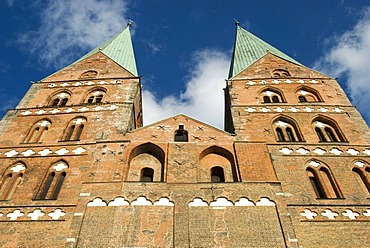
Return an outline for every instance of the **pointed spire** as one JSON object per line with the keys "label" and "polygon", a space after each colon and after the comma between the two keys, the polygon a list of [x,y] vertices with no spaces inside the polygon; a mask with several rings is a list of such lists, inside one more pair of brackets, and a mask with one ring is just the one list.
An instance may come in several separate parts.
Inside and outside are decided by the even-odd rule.
{"label": "pointed spire", "polygon": [[233,77],[262,57],[268,53],[271,53],[277,56],[296,64],[301,64],[295,60],[277,49],[259,38],[241,27],[236,19],[235,22],[237,29],[234,47],[229,73],[229,79]]}
{"label": "pointed spire", "polygon": [[118,33],[91,51],[78,60],[78,62],[96,53],[101,52],[110,58],[118,64],[127,70],[135,76],[138,76],[136,65],[133,47],[131,39],[130,29],[132,22],[130,19],[126,28],[122,31]]}

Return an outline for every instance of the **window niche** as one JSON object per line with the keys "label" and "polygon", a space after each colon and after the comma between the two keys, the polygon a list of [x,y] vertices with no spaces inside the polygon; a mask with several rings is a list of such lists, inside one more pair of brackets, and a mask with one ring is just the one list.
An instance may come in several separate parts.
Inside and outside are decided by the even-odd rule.
{"label": "window niche", "polygon": [[344,198],[329,168],[325,165],[320,162],[316,161],[312,161],[308,163],[309,165],[306,170],[307,175],[310,183],[315,194],[318,199],[327,199]]}
{"label": "window niche", "polygon": [[87,94],[87,95],[85,99],[85,103],[92,104],[98,104],[103,102],[103,99],[106,92],[102,89],[97,89]]}
{"label": "window niche", "polygon": [[291,76],[288,70],[282,69],[276,69],[271,72],[272,76],[276,78],[283,77],[289,77]]}
{"label": "window niche", "polygon": [[60,161],[56,163],[52,165],[51,165],[43,181],[38,193],[36,197],[36,199],[41,200],[56,200],[61,190],[67,174],[67,169],[69,168],[68,164],[63,161]]}
{"label": "window niche", "polygon": [[188,142],[188,132],[184,129],[184,125],[182,124],[180,124],[178,130],[175,131],[174,140],[176,142]]}
{"label": "window niche", "polygon": [[319,142],[346,142],[344,136],[339,128],[336,123],[332,122],[332,121],[320,118],[319,119],[315,119],[313,122],[313,128],[318,138]]}
{"label": "window niche", "polygon": [[276,140],[280,142],[296,142],[303,141],[303,138],[298,127],[295,123],[294,121],[289,120],[285,118],[279,118],[274,121],[273,126],[275,130]]}
{"label": "window niche", "polygon": [[363,161],[357,161],[353,163],[355,164],[355,166],[352,170],[356,176],[357,179],[359,183],[366,193],[369,198],[370,194],[370,166],[367,162]]}
{"label": "window niche", "polygon": [[275,89],[269,89],[271,88],[267,89],[266,89],[261,92],[260,95],[261,98],[263,103],[281,103],[285,102],[285,100],[283,95],[279,90]]}
{"label": "window niche", "polygon": [[223,168],[219,166],[215,166],[211,168],[211,182],[214,183],[220,183],[225,182],[225,177]]}
{"label": "window niche", "polygon": [[98,72],[94,70],[90,70],[88,71],[87,71],[81,74],[80,79],[89,79],[96,78],[98,74]]}
{"label": "window niche", "polygon": [[65,91],[58,93],[53,96],[49,102],[48,106],[53,107],[62,107],[66,106],[67,103],[71,96],[71,94]]}
{"label": "window niche", "polygon": [[18,162],[14,164],[15,165],[9,167],[5,172],[2,177],[0,181],[0,200],[10,200],[17,186],[21,183],[22,179],[27,167],[22,162]]}
{"label": "window niche", "polygon": [[298,99],[298,102],[302,103],[306,103],[306,102],[310,103],[315,102],[323,102],[322,98],[319,93],[315,90],[309,87],[304,86],[306,87],[301,87],[296,91],[296,95]]}
{"label": "window niche", "polygon": [[72,120],[71,120],[66,129],[62,140],[65,141],[79,141],[83,130],[85,127],[87,121],[86,118],[83,117],[79,117]]}
{"label": "window niche", "polygon": [[30,129],[23,142],[24,143],[41,143],[43,140],[46,134],[49,130],[52,123],[47,119],[42,119],[44,120],[39,121],[33,125]]}

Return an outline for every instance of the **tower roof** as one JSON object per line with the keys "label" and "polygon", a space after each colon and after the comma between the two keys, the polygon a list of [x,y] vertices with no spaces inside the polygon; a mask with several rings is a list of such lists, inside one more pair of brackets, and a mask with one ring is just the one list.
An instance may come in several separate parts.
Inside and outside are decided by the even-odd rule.
{"label": "tower roof", "polygon": [[80,61],[96,53],[101,52],[134,75],[134,76],[138,76],[135,59],[133,47],[131,39],[130,28],[130,22],[126,28],[122,31],[118,33],[85,55],[76,62]]}
{"label": "tower roof", "polygon": [[237,24],[237,29],[234,47],[230,68],[229,73],[229,78],[233,77],[262,57],[268,53],[271,53],[284,59],[297,64],[302,65],[292,58],[277,49],[248,31],[244,29]]}

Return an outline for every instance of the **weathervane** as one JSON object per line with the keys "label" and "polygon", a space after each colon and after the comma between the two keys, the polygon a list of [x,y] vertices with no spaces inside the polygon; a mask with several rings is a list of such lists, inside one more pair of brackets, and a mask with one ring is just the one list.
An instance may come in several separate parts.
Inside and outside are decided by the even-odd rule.
{"label": "weathervane", "polygon": [[239,21],[234,18],[235,25],[238,26],[239,26]]}

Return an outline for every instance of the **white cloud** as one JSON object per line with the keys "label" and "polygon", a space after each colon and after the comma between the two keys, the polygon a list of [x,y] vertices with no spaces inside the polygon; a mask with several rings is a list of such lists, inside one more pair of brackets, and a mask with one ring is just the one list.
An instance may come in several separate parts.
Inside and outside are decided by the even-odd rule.
{"label": "white cloud", "polygon": [[144,87],[143,94],[143,101],[144,121],[146,125],[180,113],[185,114],[222,129],[223,127],[224,103],[224,94],[223,89],[226,85],[225,80],[228,74],[229,62],[229,55],[215,50],[203,50],[194,54],[192,64],[195,64],[189,70],[190,76],[186,83],[186,88],[185,92],[178,95],[170,95],[158,100],[154,94]]}
{"label": "white cloud", "polygon": [[329,42],[333,47],[321,58],[316,63],[315,68],[320,71],[324,71],[327,75],[348,79],[345,83],[347,88],[347,92],[353,103],[361,112],[369,124],[370,122],[370,111],[368,107],[370,104],[370,71],[369,67],[370,63],[370,7],[364,11],[363,16],[353,28],[339,36],[334,37]]}
{"label": "white cloud", "polygon": [[47,66],[61,67],[72,61],[76,56],[80,55],[82,49],[86,51],[96,46],[125,27],[127,23],[125,16],[127,11],[127,7],[125,1],[119,0],[49,0],[46,5],[44,1],[39,2],[38,7],[41,8],[40,13],[41,22],[40,26],[37,30],[25,33],[19,36],[18,40],[24,47],[28,51],[39,56],[40,62]]}

